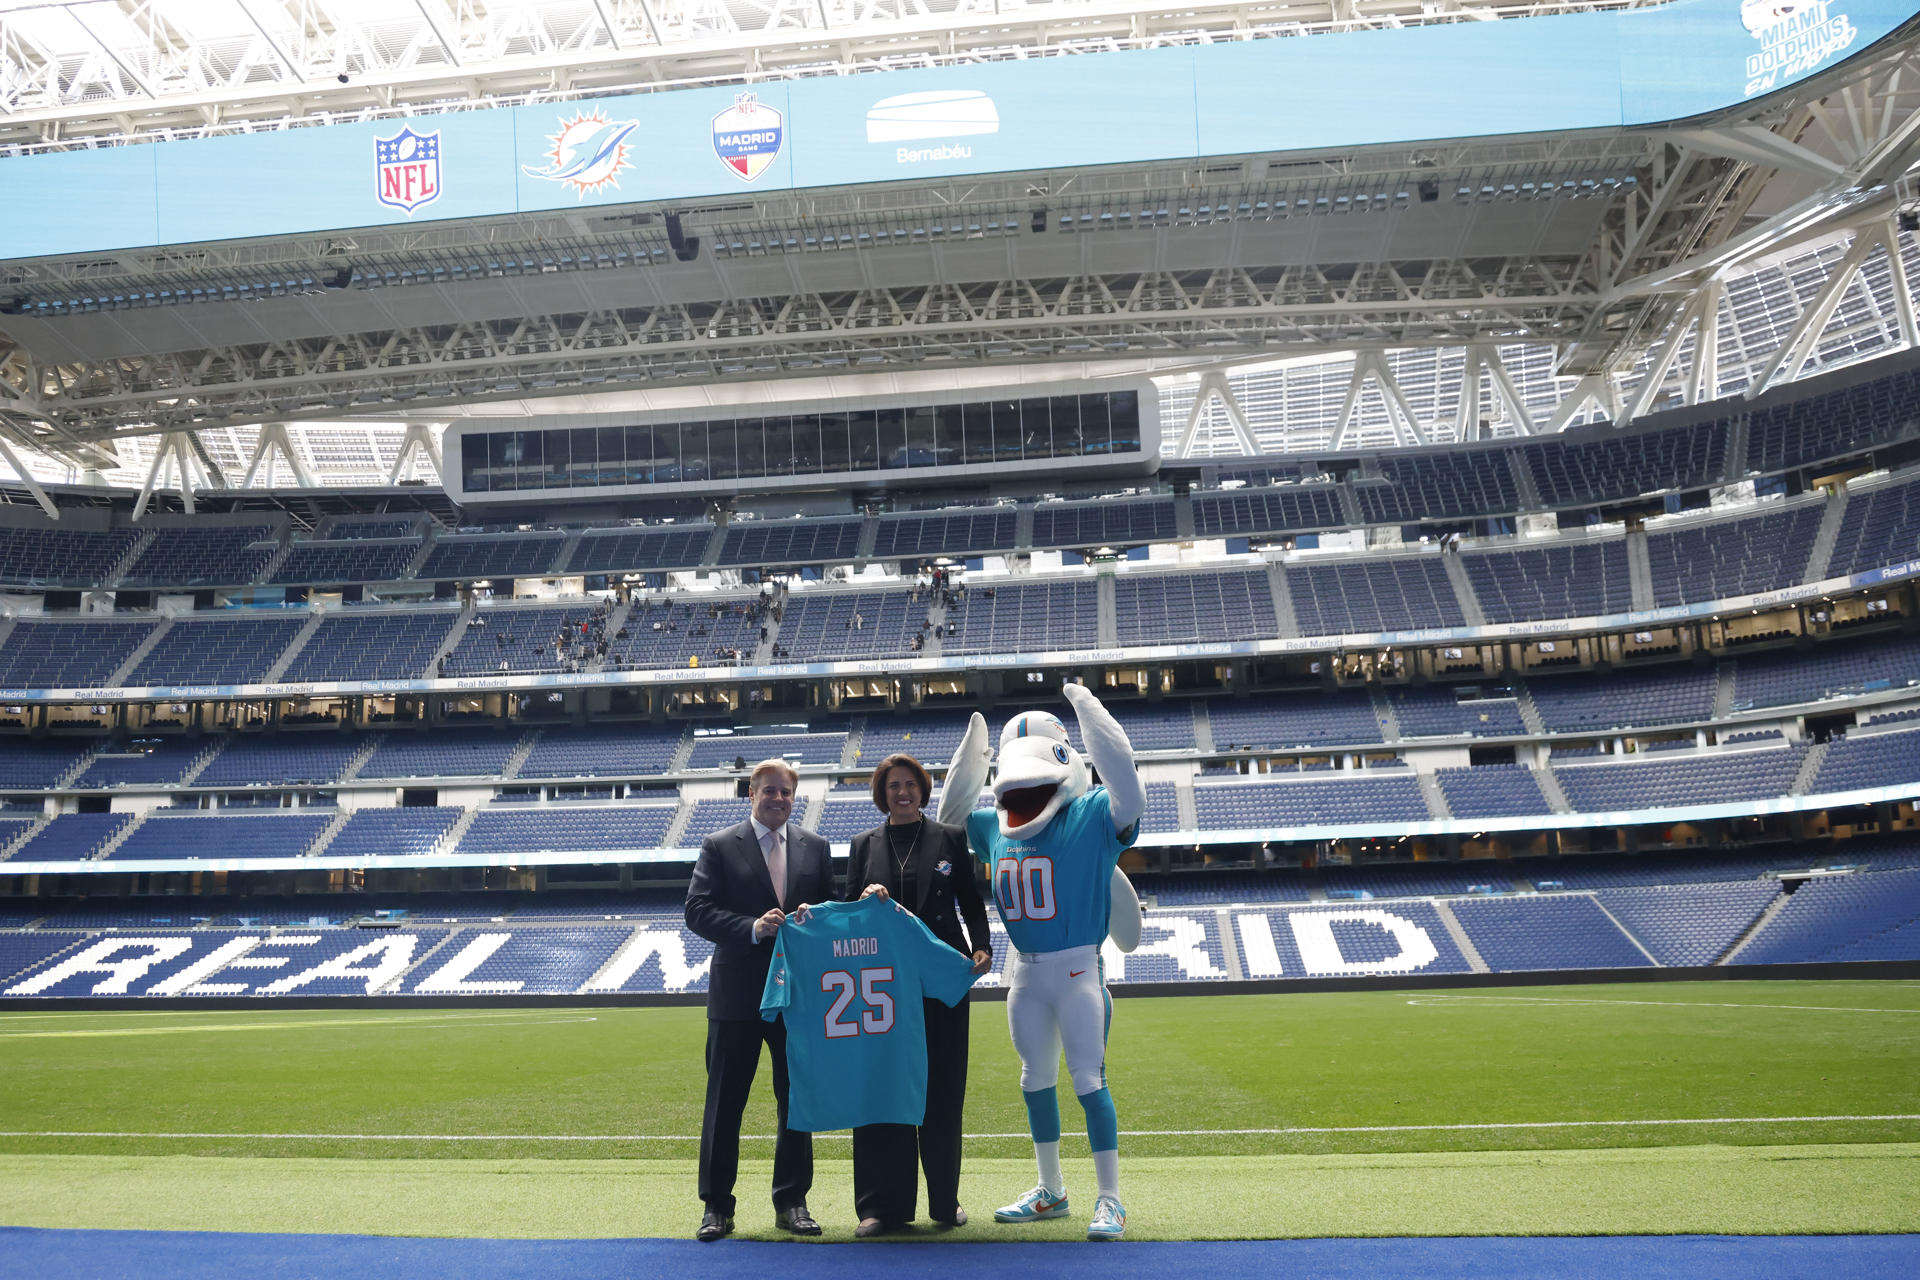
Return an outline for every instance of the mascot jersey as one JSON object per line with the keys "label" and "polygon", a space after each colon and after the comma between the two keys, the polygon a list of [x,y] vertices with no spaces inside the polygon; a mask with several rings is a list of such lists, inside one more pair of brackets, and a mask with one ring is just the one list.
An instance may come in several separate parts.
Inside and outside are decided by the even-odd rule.
{"label": "mascot jersey", "polygon": [[1108,791],[1098,785],[1060,809],[1040,832],[1016,840],[1001,834],[998,811],[983,808],[969,813],[967,826],[971,848],[990,869],[994,895],[1011,944],[1021,952],[1040,953],[1103,943],[1108,933],[1111,879],[1121,853],[1131,844],[1138,827],[1118,836],[1114,830]]}

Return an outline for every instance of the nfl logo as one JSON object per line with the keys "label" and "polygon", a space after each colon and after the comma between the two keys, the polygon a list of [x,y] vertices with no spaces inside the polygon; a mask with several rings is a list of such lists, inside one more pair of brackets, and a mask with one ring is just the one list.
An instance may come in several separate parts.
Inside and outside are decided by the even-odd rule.
{"label": "nfl logo", "polygon": [[712,141],[716,156],[742,181],[752,182],[764,173],[778,155],[783,144],[783,117],[779,111],[759,102],[755,94],[749,92],[737,95],[733,106],[715,116],[712,122]]}
{"label": "nfl logo", "polygon": [[400,209],[410,216],[416,209],[437,199],[441,193],[440,132],[420,134],[408,127],[388,138],[376,138],[376,198],[381,204]]}

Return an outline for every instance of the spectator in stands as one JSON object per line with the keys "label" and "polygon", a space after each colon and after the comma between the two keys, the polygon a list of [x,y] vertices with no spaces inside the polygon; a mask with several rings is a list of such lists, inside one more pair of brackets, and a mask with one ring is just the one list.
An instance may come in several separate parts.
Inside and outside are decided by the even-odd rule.
{"label": "spectator in stands", "polygon": [[[869,780],[873,802],[887,817],[883,824],[852,838],[847,884],[849,900],[874,895],[891,898],[920,918],[941,941],[972,958],[976,975],[990,970],[992,957],[988,920],[963,828],[937,823],[922,813],[930,798],[931,780],[925,768],[911,755],[893,754],[882,761]],[[917,1201],[916,1150],[927,1182],[929,1216],[938,1223],[959,1227],[968,1219],[958,1200],[970,1019],[967,999],[954,1006],[925,1000],[928,1071],[926,1113],[921,1125],[874,1124],[853,1131],[856,1236],[871,1237],[914,1219]]]}
{"label": "spectator in stands", "polygon": [[777,1121],[772,1187],[776,1226],[798,1235],[821,1234],[805,1203],[812,1180],[812,1135],[787,1129],[788,1084],[785,1023],[761,1021],[760,1006],[776,935],[789,907],[834,900],[834,887],[828,845],[819,835],[789,822],[798,776],[782,759],[768,759],[755,766],[749,780],[750,819],[704,838],[688,889],[684,917],[691,931],[715,945],[708,990],[707,1083],[699,1159],[699,1193],[706,1209],[696,1239],[710,1243],[732,1232],[740,1124],[764,1044],[771,1050]]}

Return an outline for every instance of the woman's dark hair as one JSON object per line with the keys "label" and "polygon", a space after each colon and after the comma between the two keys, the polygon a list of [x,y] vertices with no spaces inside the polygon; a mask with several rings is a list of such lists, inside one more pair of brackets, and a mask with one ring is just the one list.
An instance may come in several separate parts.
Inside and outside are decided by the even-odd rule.
{"label": "woman's dark hair", "polygon": [[927,770],[918,760],[908,754],[897,753],[887,757],[876,767],[871,780],[871,796],[876,807],[885,813],[890,811],[886,799],[886,785],[889,772],[895,768],[905,768],[911,773],[921,792],[921,806],[925,806],[930,800],[932,782]]}

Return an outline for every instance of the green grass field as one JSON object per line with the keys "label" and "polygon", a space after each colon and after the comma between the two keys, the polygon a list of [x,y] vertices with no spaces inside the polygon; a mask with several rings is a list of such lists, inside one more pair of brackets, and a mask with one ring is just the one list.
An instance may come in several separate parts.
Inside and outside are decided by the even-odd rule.
{"label": "green grass field", "polygon": [[[1920,983],[1833,981],[1131,999],[1118,1002],[1108,1071],[1121,1114],[1130,1235],[1145,1239],[1318,1234],[1920,1230]],[[190,1007],[128,1012],[0,1012],[0,1222],[19,1225],[567,1236],[688,1234],[698,1217],[693,1164],[703,1085],[701,1009],[197,1010]],[[1012,1237],[985,1213],[1032,1183],[1016,1069],[1001,1004],[976,1004],[968,1119],[967,1238]],[[813,1206],[834,1239],[851,1232],[846,1136],[822,1135]],[[771,1235],[762,1197],[771,1142],[749,1136],[741,1187],[743,1232]],[[1070,1189],[1092,1190],[1083,1136],[1068,1135]],[[760,1084],[744,1131],[772,1132],[770,1092]],[[1079,1213],[1040,1232],[1075,1237]]]}

